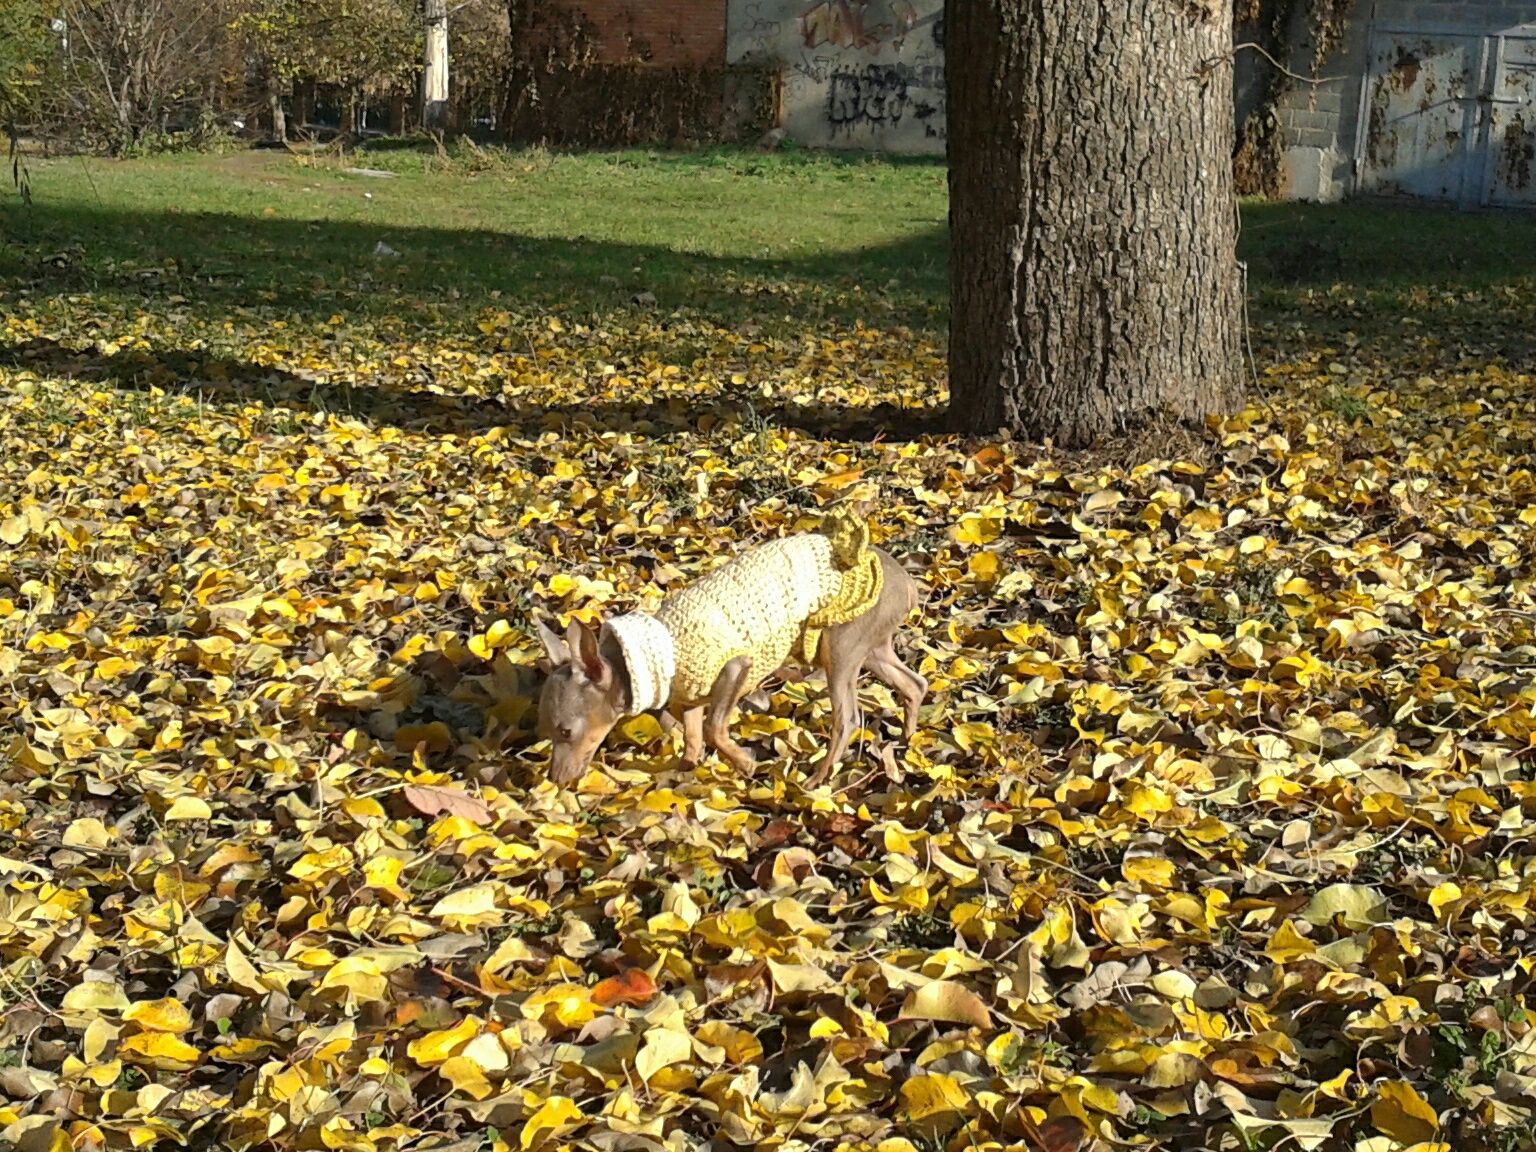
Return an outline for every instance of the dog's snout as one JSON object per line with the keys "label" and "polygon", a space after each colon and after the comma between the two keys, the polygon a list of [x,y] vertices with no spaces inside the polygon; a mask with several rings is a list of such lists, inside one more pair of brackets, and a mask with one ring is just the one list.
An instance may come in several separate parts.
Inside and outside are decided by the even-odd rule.
{"label": "dog's snout", "polygon": [[583,740],[574,742],[557,739],[551,742],[550,779],[563,787],[578,781],[591,764],[600,741]]}

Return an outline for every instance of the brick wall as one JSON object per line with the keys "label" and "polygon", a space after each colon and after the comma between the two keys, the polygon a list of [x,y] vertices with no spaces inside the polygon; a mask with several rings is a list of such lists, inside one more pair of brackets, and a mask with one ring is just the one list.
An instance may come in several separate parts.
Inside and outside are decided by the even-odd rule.
{"label": "brick wall", "polygon": [[589,31],[597,38],[599,54],[605,62],[618,63],[638,60],[663,67],[722,66],[725,61],[726,29],[726,0],[568,0],[568,6],[580,12]]}
{"label": "brick wall", "polygon": [[775,123],[780,93],[779,75],[761,67],[730,67],[727,62],[727,0],[525,0],[526,30],[518,42],[525,75],[518,75],[503,95],[500,124],[505,140],[577,147],[625,147],[755,139]]}

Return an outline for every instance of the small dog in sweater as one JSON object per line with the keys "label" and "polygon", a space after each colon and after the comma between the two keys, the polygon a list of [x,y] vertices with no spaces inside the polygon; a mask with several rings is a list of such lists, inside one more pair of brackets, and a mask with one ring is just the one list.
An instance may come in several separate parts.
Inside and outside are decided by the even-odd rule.
{"label": "small dog in sweater", "polygon": [[626,717],[656,710],[684,729],[685,761],[694,766],[702,760],[706,741],[730,764],[745,773],[754,766],[753,756],[730,737],[729,725],[739,701],[790,660],[826,671],[833,719],[828,748],[807,784],[819,787],[844,756],[855,727],[857,676],[865,668],[893,689],[905,707],[905,738],[913,736],[928,688],[926,680],[901,662],[894,649],[895,634],[918,605],[917,585],[889,554],[870,545],[866,523],[844,515],[829,520],[821,533],[792,536],[754,547],[697,582],[666,598],[654,616],[637,612],[605,621],[597,632],[574,620],[563,638],[540,620],[538,628],[547,659],[540,664],[547,676],[539,704],[539,735],[552,743],[551,780],[564,786],[580,778],[611,728]]}

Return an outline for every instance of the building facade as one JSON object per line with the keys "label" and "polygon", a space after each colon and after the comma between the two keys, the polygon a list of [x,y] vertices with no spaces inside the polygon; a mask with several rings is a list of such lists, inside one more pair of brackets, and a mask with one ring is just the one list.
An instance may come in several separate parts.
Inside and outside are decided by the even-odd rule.
{"label": "building facade", "polygon": [[[1274,109],[1282,197],[1325,201],[1360,195],[1426,200],[1467,207],[1536,205],[1536,0],[1356,0],[1334,48],[1318,65],[1300,14],[1287,70],[1313,79],[1282,84]],[[668,69],[748,70],[775,78],[773,119],[789,138],[806,146],[941,155],[945,152],[944,0],[577,0],[605,59],[643,62]],[[1270,64],[1257,52],[1240,50],[1234,61],[1238,121],[1269,92]]]}
{"label": "building facade", "polygon": [[[1536,157],[1536,3],[1505,0],[1358,0],[1341,42],[1322,62],[1313,83],[1291,82],[1276,108],[1283,142],[1281,194],[1289,198],[1328,201],[1359,195],[1437,202],[1467,208],[1536,205],[1532,168]],[[1264,63],[1243,52],[1238,59],[1240,118],[1255,87],[1247,82]],[[1301,43],[1287,66],[1296,73],[1311,76],[1314,62],[1311,44]]]}
{"label": "building facade", "polygon": [[943,0],[568,0],[564,5],[601,64],[653,73],[658,87],[677,86],[689,72],[714,80],[717,73],[772,78],[775,89],[770,119],[789,139],[807,146],[942,155],[944,151]]}

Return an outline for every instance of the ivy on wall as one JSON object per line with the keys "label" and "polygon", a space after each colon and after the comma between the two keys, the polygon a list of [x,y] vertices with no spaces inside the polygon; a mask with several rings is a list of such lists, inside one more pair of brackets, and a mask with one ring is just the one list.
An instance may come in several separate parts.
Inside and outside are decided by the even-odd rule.
{"label": "ivy on wall", "polygon": [[579,3],[544,0],[506,0],[509,43],[499,121],[505,139],[568,146],[688,145],[695,142],[752,139],[773,125],[778,102],[778,75],[773,70],[716,65],[657,66],[651,62],[649,45],[627,34],[616,37],[612,29],[599,29],[584,13]]}
{"label": "ivy on wall", "polygon": [[[1258,47],[1256,66],[1262,79],[1262,92],[1238,125],[1234,163],[1237,191],[1243,195],[1276,196],[1281,190],[1282,164],[1285,142],[1278,109],[1301,82],[1292,73],[1318,75],[1345,37],[1355,0],[1237,0],[1234,13],[1235,42]],[[1289,71],[1275,66],[1264,54],[1286,65]]]}

